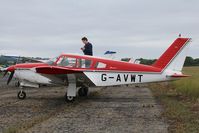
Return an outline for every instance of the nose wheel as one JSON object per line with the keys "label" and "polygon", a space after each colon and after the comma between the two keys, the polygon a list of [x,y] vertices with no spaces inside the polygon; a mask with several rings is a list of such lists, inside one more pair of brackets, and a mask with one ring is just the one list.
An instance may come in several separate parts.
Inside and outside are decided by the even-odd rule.
{"label": "nose wheel", "polygon": [[26,94],[25,91],[22,90],[18,92],[18,99],[22,100],[26,98]]}

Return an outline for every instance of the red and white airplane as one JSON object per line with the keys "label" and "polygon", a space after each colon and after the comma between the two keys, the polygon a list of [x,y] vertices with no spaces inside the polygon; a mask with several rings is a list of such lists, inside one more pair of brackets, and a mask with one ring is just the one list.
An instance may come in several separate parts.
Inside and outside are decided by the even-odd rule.
{"label": "red and white airplane", "polygon": [[160,57],[153,65],[134,64],[132,63],[119,61],[96,57],[90,56],[79,55],[69,54],[63,54],[54,60],[50,60],[49,62],[45,63],[18,64],[9,67],[6,71],[11,73],[8,79],[7,85],[11,80],[14,75],[20,83],[20,87],[21,89],[18,94],[18,99],[23,99],[27,96],[24,90],[25,87],[39,87],[42,85],[61,85],[67,87],[65,96],[67,101],[73,101],[77,95],[82,96],[87,96],[88,92],[88,88],[92,86],[109,86],[131,84],[136,84],[154,82],[168,81],[189,76],[182,74],[182,70],[189,44],[191,40],[190,38],[177,38],[171,45]]}

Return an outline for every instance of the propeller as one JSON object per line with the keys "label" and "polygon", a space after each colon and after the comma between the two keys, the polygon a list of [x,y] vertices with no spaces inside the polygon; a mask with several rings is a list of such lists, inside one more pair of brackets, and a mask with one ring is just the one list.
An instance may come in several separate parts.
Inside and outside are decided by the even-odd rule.
{"label": "propeller", "polygon": [[0,71],[0,73],[3,73],[3,76],[2,77],[4,78],[8,72],[7,69],[8,68],[1,68]]}
{"label": "propeller", "polygon": [[7,70],[8,68],[9,67],[5,68],[1,68],[0,71],[2,74],[3,72],[3,78],[6,76],[9,71]]}
{"label": "propeller", "polygon": [[12,79],[14,75],[15,71],[12,71],[8,79],[7,84],[8,85]]}
{"label": "propeller", "polygon": [[6,70],[3,76],[3,78],[7,75],[8,71]]}

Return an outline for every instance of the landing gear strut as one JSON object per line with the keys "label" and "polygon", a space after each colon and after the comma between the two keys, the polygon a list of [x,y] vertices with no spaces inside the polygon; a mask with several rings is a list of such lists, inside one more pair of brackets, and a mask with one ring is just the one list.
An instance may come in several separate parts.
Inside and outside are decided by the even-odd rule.
{"label": "landing gear strut", "polygon": [[70,74],[66,76],[68,76],[68,79],[69,85],[67,89],[67,93],[65,94],[65,98],[67,102],[73,102],[75,99],[77,90],[76,83],[76,76],[74,74]]}
{"label": "landing gear strut", "polygon": [[26,98],[26,94],[25,91],[22,90],[18,92],[18,99],[22,100]]}
{"label": "landing gear strut", "polygon": [[15,83],[15,87],[20,87],[20,82],[18,81],[16,82]]}

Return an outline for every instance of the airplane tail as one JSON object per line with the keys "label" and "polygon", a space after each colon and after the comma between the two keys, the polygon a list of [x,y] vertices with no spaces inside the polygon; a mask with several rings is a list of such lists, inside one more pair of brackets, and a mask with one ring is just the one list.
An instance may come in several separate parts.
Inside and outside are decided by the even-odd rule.
{"label": "airplane tail", "polygon": [[185,61],[185,59],[187,55],[188,47],[191,40],[191,38],[177,38],[171,45],[160,57],[153,65],[154,67],[161,68],[163,70],[168,70],[181,72]]}

